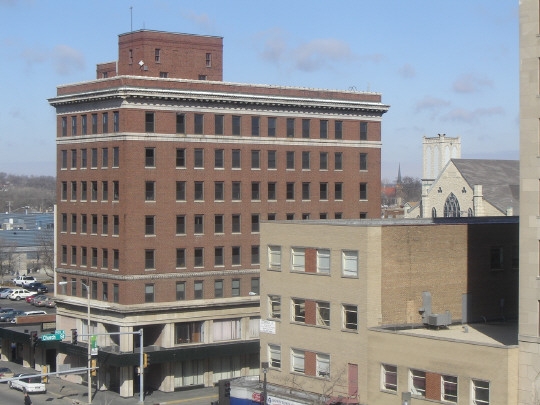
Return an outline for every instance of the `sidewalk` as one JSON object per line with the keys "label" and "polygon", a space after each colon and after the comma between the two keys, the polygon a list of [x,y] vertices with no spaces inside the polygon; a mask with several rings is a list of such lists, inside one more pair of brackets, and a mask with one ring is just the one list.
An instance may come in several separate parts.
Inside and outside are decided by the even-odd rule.
{"label": "sidewalk", "polygon": [[[157,391],[148,394],[144,399],[144,405],[172,405],[176,404],[195,405],[208,405],[213,401],[217,401],[218,397],[218,392],[217,387],[209,387],[177,392],[168,393]],[[47,396],[54,398],[54,404],[57,399],[59,403],[70,404],[87,404],[87,386],[70,382],[55,376],[51,376],[47,385]],[[93,388],[92,393],[93,395],[92,404],[115,405],[140,405],[138,392],[134,397],[126,398],[120,397],[117,393],[108,391],[96,391]],[[0,367],[9,367],[15,374],[20,373],[39,374],[39,372],[12,362],[0,361]]]}

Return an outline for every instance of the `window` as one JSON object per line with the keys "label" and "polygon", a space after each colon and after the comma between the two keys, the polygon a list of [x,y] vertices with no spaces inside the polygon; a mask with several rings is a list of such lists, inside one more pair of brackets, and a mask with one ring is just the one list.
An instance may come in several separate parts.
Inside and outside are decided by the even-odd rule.
{"label": "window", "polygon": [[441,400],[453,403],[457,403],[458,387],[458,382],[457,377],[453,376],[441,375]]}
{"label": "window", "polygon": [[232,116],[232,135],[240,135],[241,133],[241,117],[239,116]]}
{"label": "window", "polygon": [[113,113],[113,131],[115,132],[119,132],[119,113],[120,112],[116,111],[114,112]]}
{"label": "window", "polygon": [[153,216],[145,216],[145,235],[155,235],[155,217]]}
{"label": "window", "polygon": [[358,251],[342,251],[342,273],[344,277],[358,277]]}
{"label": "window", "polygon": [[328,249],[317,249],[317,273],[328,274],[330,274],[330,250]]}
{"label": "window", "polygon": [[260,199],[260,183],[258,182],[252,182],[251,185],[251,200],[255,201],[259,201]]}
{"label": "window", "polygon": [[181,281],[183,282],[176,282],[176,300],[185,300],[185,282]]}
{"label": "window", "polygon": [[154,302],[154,285],[152,284],[145,284],[145,302],[148,303]]}
{"label": "window", "polygon": [[206,53],[206,67],[211,67],[212,65],[212,54],[210,53]]}
{"label": "window", "polygon": [[317,313],[316,324],[320,326],[330,327],[330,304],[327,302],[316,302],[316,309]]}
{"label": "window", "polygon": [[197,168],[204,168],[204,153],[203,149],[197,148],[194,151],[194,167]]}
{"label": "window", "polygon": [[87,182],[85,181],[81,181],[81,199],[82,201],[86,201],[87,199]]}
{"label": "window", "polygon": [[241,200],[241,182],[237,182],[233,181],[232,184],[232,200]]}
{"label": "window", "polygon": [[71,117],[71,134],[72,136],[76,136],[77,134],[77,118],[78,117],[75,116]]}
{"label": "window", "polygon": [[232,152],[232,168],[235,169],[240,169],[241,167],[241,151],[238,149],[233,149]]}
{"label": "window", "polygon": [[232,260],[232,265],[240,265],[241,263],[241,250],[239,246],[233,246],[231,250],[232,252],[231,256]]}
{"label": "window", "polygon": [[183,114],[176,114],[176,133],[181,134],[185,134],[185,115]]}
{"label": "window", "polygon": [[176,200],[179,201],[185,201],[186,199],[186,182],[184,181],[177,181],[176,184]]}
{"label": "window", "polygon": [[61,168],[63,169],[67,169],[67,166],[68,154],[67,150],[62,150],[61,153]]}
{"label": "window", "polygon": [[360,196],[359,194],[360,200],[367,200],[367,183],[360,183]]}
{"label": "window", "polygon": [[301,323],[305,323],[305,300],[303,299],[292,299],[292,321]]}
{"label": "window", "polygon": [[71,169],[76,169],[77,167],[77,150],[73,149],[71,151]]}
{"label": "window", "polygon": [[214,185],[214,200],[217,201],[223,201],[224,199],[224,183],[222,182],[215,182]]}
{"label": "window", "polygon": [[272,182],[268,183],[268,200],[275,200],[277,199],[276,194],[276,184],[275,182]]}
{"label": "window", "polygon": [[320,137],[321,139],[325,139],[328,138],[328,121],[326,120],[321,120],[320,123]]}
{"label": "window", "polygon": [[76,265],[77,263],[77,248],[76,246],[72,246],[71,249],[71,265]]}
{"label": "window", "polygon": [[343,187],[343,183],[339,182],[334,184],[334,199],[337,200],[343,200],[343,192],[342,194]]}
{"label": "window", "polygon": [[286,185],[286,199],[289,200],[294,200],[295,196],[294,195],[294,189],[295,183],[293,182],[287,182]]}
{"label": "window", "polygon": [[319,377],[325,378],[329,378],[330,376],[330,356],[327,354],[317,353],[316,356],[316,375]]}
{"label": "window", "polygon": [[320,183],[320,200],[328,200],[328,184],[326,183]]}
{"label": "window", "polygon": [[108,215],[102,215],[102,233],[103,235],[107,235],[108,233]]}
{"label": "window", "polygon": [[113,251],[113,269],[119,270],[119,250],[115,249]]}
{"label": "window", "polygon": [[219,234],[225,233],[224,232],[224,216],[219,214],[216,214],[214,217],[214,233]]}
{"label": "window", "polygon": [[77,185],[76,181],[72,181],[71,184],[71,200],[74,201],[77,199]]}
{"label": "window", "polygon": [[81,135],[87,135],[87,115],[82,115],[81,118]]}
{"label": "window", "polygon": [[232,233],[240,233],[241,229],[241,221],[240,214],[233,214],[232,217]]}
{"label": "window", "polygon": [[153,133],[154,131],[154,113],[152,112],[146,112],[145,115],[145,132],[149,133]]}
{"label": "window", "polygon": [[97,201],[97,190],[98,186],[97,185],[97,181],[92,181],[91,184],[91,201]]}
{"label": "window", "polygon": [[155,182],[153,181],[146,181],[145,184],[145,200],[148,201],[155,201]]}
{"label": "window", "polygon": [[269,308],[269,315],[268,313],[269,318],[278,319],[282,318],[281,317],[281,296],[277,295],[270,295],[268,296]]}
{"label": "window", "polygon": [[197,234],[203,234],[204,232],[204,216],[202,215],[195,215],[194,218],[194,233]]}
{"label": "window", "polygon": [[214,250],[214,265],[217,266],[223,266],[224,264],[224,254],[223,247],[215,247]]}
{"label": "window", "polygon": [[472,396],[474,405],[489,405],[490,401],[490,385],[488,381],[477,380],[473,379],[472,382]]}
{"label": "window", "polygon": [[270,137],[275,137],[276,135],[276,123],[277,119],[274,117],[269,117],[268,120],[268,131],[267,135]]}
{"label": "window", "polygon": [[224,133],[224,116],[222,115],[215,115],[214,117],[215,125],[214,123],[215,131],[215,135],[223,135]]}
{"label": "window", "polygon": [[490,250],[490,269],[495,270],[501,270],[504,268],[503,253],[503,248],[501,247],[491,247]]}
{"label": "window", "polygon": [[87,264],[87,248],[85,247],[81,247],[81,266],[86,266]]}
{"label": "window", "polygon": [[335,139],[342,139],[343,135],[343,122],[341,121],[335,121]]}
{"label": "window", "polygon": [[96,148],[92,148],[91,151],[91,167],[93,168],[97,168],[98,166],[98,149]]}
{"label": "window", "polygon": [[194,249],[194,266],[197,267],[203,267],[204,265],[204,249],[201,247]]}
{"label": "window", "polygon": [[119,201],[119,190],[120,192],[119,186],[119,182],[117,181],[113,181],[113,201]]}
{"label": "window", "polygon": [[320,152],[320,170],[327,170],[328,168],[328,153],[326,152]]}
{"label": "window", "polygon": [[366,171],[368,168],[367,164],[368,158],[368,154],[366,153],[360,153],[359,158],[359,170]]}
{"label": "window", "polygon": [[393,392],[397,392],[397,367],[394,365],[381,364],[381,389]]}
{"label": "window", "polygon": [[294,137],[295,135],[294,131],[295,123],[295,119],[293,118],[287,118],[286,123],[286,133],[287,137]]}
{"label": "window", "polygon": [[185,268],[186,266],[186,260],[185,249],[183,248],[177,248],[176,251],[176,268]]}
{"label": "window", "polygon": [[161,49],[157,48],[155,50],[155,62],[160,63],[160,50]]}
{"label": "window", "polygon": [[66,199],[67,201],[67,182],[65,181],[64,180],[61,184],[61,200],[65,201]]}
{"label": "window", "polygon": [[102,148],[102,168],[107,168],[108,166],[108,148]]}
{"label": "window", "polygon": [[346,330],[357,331],[358,329],[358,311],[357,306],[353,305],[343,305],[343,313],[342,315],[343,319],[343,323],[342,328]]}
{"label": "window", "polygon": [[62,245],[62,252],[61,259],[61,263],[66,264],[67,264],[68,254],[67,247],[66,245]]}
{"label": "window", "polygon": [[186,158],[185,149],[176,149],[176,167],[179,168],[185,168],[186,166]]}
{"label": "window", "polygon": [[194,182],[194,200],[197,201],[204,201],[204,182]]}
{"label": "window", "polygon": [[201,280],[199,280],[194,282],[194,298],[197,299],[202,299],[203,297],[203,281]]}
{"label": "window", "polygon": [[187,322],[185,323],[181,323],[175,324],[175,336],[177,344],[192,343],[199,343],[204,342],[204,322]]}
{"label": "window", "polygon": [[241,319],[230,319],[226,320],[213,320],[213,336],[215,341],[233,340],[237,339],[241,339]]}
{"label": "window", "polygon": [[259,214],[252,214],[251,217],[251,232],[254,233],[258,233],[260,228],[259,223],[260,223],[259,218],[260,218]]}
{"label": "window", "polygon": [[214,152],[214,168],[224,168],[224,150],[222,149],[216,149]]}
{"label": "window", "polygon": [[198,135],[202,135],[203,133],[203,129],[204,115],[202,114],[194,114],[194,133]]}
{"label": "window", "polygon": [[155,148],[145,148],[145,167],[155,167]]}
{"label": "window", "polygon": [[113,284],[113,301],[114,303],[118,303],[119,301],[119,284]]}
{"label": "window", "polygon": [[281,368],[281,349],[280,345],[268,344],[268,351],[269,367],[278,369]]}
{"label": "window", "polygon": [[251,280],[251,287],[250,292],[252,292],[258,295],[260,292],[260,281],[259,277],[252,277]]}
{"label": "window", "polygon": [[368,123],[366,122],[361,122],[360,125],[360,140],[367,140],[368,136]]}
{"label": "window", "polygon": [[92,214],[91,217],[91,233],[93,234],[97,234],[98,229],[98,217],[96,214]]}
{"label": "window", "polygon": [[234,279],[233,278],[232,283],[231,295],[234,297],[240,296],[240,279]]}
{"label": "window", "polygon": [[71,217],[71,233],[76,233],[77,231],[77,214],[72,214]]}
{"label": "window", "polygon": [[295,163],[294,160],[294,151],[287,151],[286,154],[286,168],[289,169],[294,169],[295,165],[293,164]]}
{"label": "window", "polygon": [[308,119],[302,119],[302,138],[310,138],[310,120]]}
{"label": "window", "polygon": [[113,150],[113,167],[119,167],[119,147],[114,147]]}
{"label": "window", "polygon": [[88,149],[85,148],[81,149],[81,168],[87,168],[87,150]]}
{"label": "window", "polygon": [[61,120],[61,132],[63,137],[67,136],[67,117],[62,117]]}
{"label": "window", "polygon": [[409,373],[409,389],[411,394],[423,397],[425,397],[426,383],[426,379],[425,372],[423,371],[411,369]]}
{"label": "window", "polygon": [[102,201],[108,201],[108,183],[107,181],[103,181],[102,184]]}
{"label": "window", "polygon": [[294,220],[294,213],[287,213],[286,216],[286,220],[290,221]]}
{"label": "window", "polygon": [[103,113],[102,118],[102,132],[105,133],[103,134],[108,133],[108,113]]}
{"label": "window", "polygon": [[304,374],[305,370],[304,363],[305,355],[304,351],[297,350],[292,348],[291,353],[291,371]]}
{"label": "window", "polygon": [[335,161],[334,162],[334,169],[337,170],[342,170],[342,153],[340,152],[335,152],[334,157]]}
{"label": "window", "polygon": [[253,117],[251,117],[251,135],[254,136],[259,136],[260,118],[255,116]]}
{"label": "window", "polygon": [[102,248],[102,268],[108,268],[108,250],[104,248],[103,250]]}
{"label": "window", "polygon": [[303,182],[302,185],[302,200],[310,200],[310,183],[308,182]]}
{"label": "window", "polygon": [[92,134],[97,134],[98,122],[98,118],[97,114],[92,114],[91,117],[92,124],[91,122],[92,128]]}
{"label": "window", "polygon": [[258,264],[260,263],[259,246],[260,245],[252,245],[251,248],[251,264]]}
{"label": "window", "polygon": [[145,270],[151,269],[155,269],[155,251],[152,249],[146,249],[145,252]]}
{"label": "window", "polygon": [[223,280],[215,280],[214,283],[214,297],[217,298],[222,298],[223,296]]}
{"label": "window", "polygon": [[279,246],[268,246],[268,269],[275,270],[281,270],[281,247]]}
{"label": "window", "polygon": [[267,163],[268,169],[276,169],[276,150],[269,150],[268,152],[268,156]]}
{"label": "window", "polygon": [[113,235],[119,235],[119,217],[118,215],[114,215],[113,218]]}
{"label": "window", "polygon": [[258,150],[252,150],[251,153],[251,168],[254,169],[260,169],[260,151]]}
{"label": "window", "polygon": [[302,154],[302,169],[305,170],[309,170],[310,168],[310,152],[308,151],[303,151]]}
{"label": "window", "polygon": [[63,232],[67,232],[67,227],[68,219],[67,214],[63,213],[61,215],[61,231]]}

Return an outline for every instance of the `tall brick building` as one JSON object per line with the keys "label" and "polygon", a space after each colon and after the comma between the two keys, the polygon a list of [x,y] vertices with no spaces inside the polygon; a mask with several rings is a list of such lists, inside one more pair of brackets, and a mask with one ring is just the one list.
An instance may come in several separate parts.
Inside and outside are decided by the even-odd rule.
{"label": "tall brick building", "polygon": [[[304,219],[379,218],[380,212],[381,117],[388,109],[379,94],[223,82],[222,38],[142,30],[120,35],[118,61],[97,65],[97,80],[58,87],[56,97],[49,100],[57,114],[58,205],[57,210],[57,282],[65,282],[58,292],[58,327],[66,330],[77,328],[80,334],[144,331],[144,346],[152,351],[151,373],[147,373],[148,385],[167,391],[191,385],[210,385],[222,378],[258,373],[259,265],[259,226],[262,221]],[[131,353],[138,340],[130,335],[100,336],[98,385],[118,390],[125,397],[134,393],[134,368],[139,362]],[[86,363],[85,350],[61,343],[58,363]],[[91,317],[90,330],[86,321],[87,285],[90,295]]]}

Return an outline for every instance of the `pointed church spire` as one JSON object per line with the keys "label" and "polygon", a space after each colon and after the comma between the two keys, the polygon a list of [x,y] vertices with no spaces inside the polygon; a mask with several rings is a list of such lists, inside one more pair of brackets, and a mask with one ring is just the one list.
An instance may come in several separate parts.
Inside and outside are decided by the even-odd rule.
{"label": "pointed church spire", "polygon": [[402,182],[401,173],[400,164],[399,162],[398,171],[397,184],[401,184]]}

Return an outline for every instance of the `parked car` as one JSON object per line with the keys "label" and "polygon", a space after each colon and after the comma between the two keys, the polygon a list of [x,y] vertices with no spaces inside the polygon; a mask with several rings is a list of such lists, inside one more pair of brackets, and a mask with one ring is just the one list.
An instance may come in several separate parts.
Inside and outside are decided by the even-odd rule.
{"label": "parked car", "polygon": [[11,281],[13,281],[15,285],[20,286],[27,286],[27,285],[38,281],[37,280],[36,278],[32,276],[28,276],[24,275],[25,276],[18,276]]}
{"label": "parked car", "polygon": [[33,291],[33,295],[26,297],[25,300],[26,302],[31,304],[33,303],[33,299],[39,294],[37,292]]}
{"label": "parked car", "polygon": [[26,316],[41,315],[46,315],[47,313],[46,311],[42,310],[36,310],[32,311],[27,311],[22,313]]}
{"label": "parked car", "polygon": [[27,298],[29,296],[33,295],[33,293],[25,289],[16,289],[7,297],[10,299],[19,301],[19,300]]}
{"label": "parked car", "polygon": [[[14,376],[14,374],[12,370],[7,367],[0,367],[0,379],[10,378]],[[8,381],[3,381],[6,382]]]}
{"label": "parked car", "polygon": [[7,313],[5,312],[10,312],[16,310],[13,308],[4,308],[0,309],[0,314]]}
{"label": "parked car", "polygon": [[0,314],[0,322],[10,322],[17,316],[24,314],[24,312],[23,311],[19,311],[14,310]]}
{"label": "parked car", "polygon": [[8,297],[13,291],[13,289],[9,288],[8,289],[0,292],[0,299],[4,299],[8,298]]}
{"label": "parked car", "polygon": [[48,287],[44,284],[40,282],[36,282],[29,284],[27,287],[27,289],[31,291],[35,291],[38,293],[47,293],[48,291]]}
{"label": "parked car", "polygon": [[33,305],[37,307],[42,307],[47,306],[47,302],[52,300],[50,297],[46,296],[44,298],[34,299]]}
{"label": "parked car", "polygon": [[26,302],[27,302],[32,305],[34,305],[36,299],[43,299],[47,297],[46,295],[42,294],[36,294],[26,298]]}
{"label": "parked car", "polygon": [[12,380],[8,383],[10,388],[28,392],[31,393],[41,392],[42,393],[46,393],[46,386],[41,381],[41,377],[31,377],[31,374],[17,374],[13,377],[22,377],[27,376],[29,377],[17,380]]}
{"label": "parked car", "polygon": [[49,297],[45,302],[45,306],[49,308],[53,308],[56,307],[56,303],[53,299]]}

